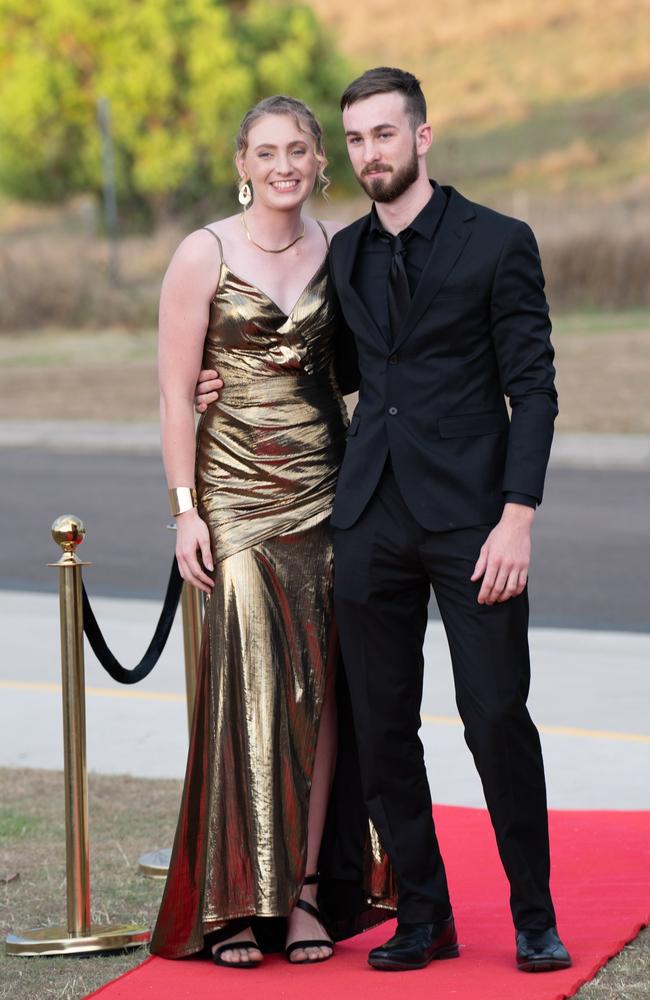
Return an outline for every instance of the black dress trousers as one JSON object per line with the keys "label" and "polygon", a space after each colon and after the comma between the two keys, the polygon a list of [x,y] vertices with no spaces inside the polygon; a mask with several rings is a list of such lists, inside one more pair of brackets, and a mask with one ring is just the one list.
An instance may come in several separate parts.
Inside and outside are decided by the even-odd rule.
{"label": "black dress trousers", "polygon": [[403,500],[389,463],[367,508],[352,528],[334,531],[336,613],[357,734],[364,795],[368,809],[393,866],[399,890],[398,919],[407,923],[434,921],[448,916],[450,905],[446,876],[432,817],[432,804],[419,735],[423,676],[423,649],[430,584],[434,589],[450,647],[458,709],[465,727],[465,738],[479,771],[502,862],[511,886],[510,906],[517,929],[545,929],[556,922],[549,890],[549,848],[545,781],[539,736],[526,707],[530,676],[527,635],[528,594],[491,606],[476,603],[480,584],[469,581],[480,549],[493,524],[442,532],[428,532],[417,523]]}

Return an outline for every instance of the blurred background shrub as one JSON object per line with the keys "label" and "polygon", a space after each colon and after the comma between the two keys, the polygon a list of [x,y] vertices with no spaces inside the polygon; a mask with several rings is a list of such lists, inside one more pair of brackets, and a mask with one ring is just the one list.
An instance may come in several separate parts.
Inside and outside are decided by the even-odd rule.
{"label": "blurred background shrub", "polygon": [[342,177],[343,142],[338,122],[338,96],[349,74],[310,7],[280,2],[229,3],[224,0],[35,0],[27,6],[22,0],[0,0],[0,190],[15,198],[52,203],[82,192],[101,192],[101,138],[97,125],[97,101],[104,96],[110,103],[117,184],[123,224],[136,219],[155,221],[163,215],[187,209],[234,185],[234,140],[244,111],[262,97],[277,92],[296,94],[312,105],[328,130],[334,172]]}
{"label": "blurred background shrub", "polygon": [[[312,213],[349,222],[369,207],[350,174],[340,123],[338,96],[349,79],[371,65],[401,65],[422,78],[435,138],[430,158],[430,174],[471,197],[530,222],[538,235],[553,310],[648,308],[650,299],[650,9],[647,0],[611,0],[606,6],[589,0],[463,0],[413,0],[406,6],[387,0],[306,0],[299,2],[248,0],[37,0],[0,0],[0,331],[116,325],[136,329],[154,325],[160,279],[173,248],[188,230],[238,209],[233,161],[235,135],[246,108],[269,93],[290,92],[311,104],[324,126],[333,185],[331,204],[313,203]],[[120,235],[120,283],[111,282],[101,216],[101,143],[96,111],[99,97],[109,98],[115,154]]]}

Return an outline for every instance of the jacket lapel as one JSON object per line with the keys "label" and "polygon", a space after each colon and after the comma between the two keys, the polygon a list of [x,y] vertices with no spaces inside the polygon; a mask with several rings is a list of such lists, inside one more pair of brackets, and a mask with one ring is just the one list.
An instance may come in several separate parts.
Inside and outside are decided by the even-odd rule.
{"label": "jacket lapel", "polygon": [[332,269],[336,291],[348,325],[354,330],[369,330],[386,343],[388,342],[384,334],[376,323],[367,307],[352,285],[352,275],[360,243],[366,232],[369,216],[365,216],[342,232],[333,246],[333,265]]}
{"label": "jacket lapel", "polygon": [[472,233],[471,221],[475,216],[475,211],[470,203],[452,188],[446,188],[449,200],[431,251],[403,324],[393,344],[393,351],[397,350],[413,331],[422,314],[429,308],[464,249]]}

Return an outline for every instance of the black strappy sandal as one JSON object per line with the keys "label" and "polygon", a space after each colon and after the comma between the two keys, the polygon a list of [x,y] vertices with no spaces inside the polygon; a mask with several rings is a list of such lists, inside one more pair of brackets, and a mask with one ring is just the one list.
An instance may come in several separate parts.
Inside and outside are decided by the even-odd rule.
{"label": "black strappy sandal", "polygon": [[[329,939],[302,940],[294,942],[286,948],[285,952],[287,959],[292,965],[305,964],[314,964],[328,960],[333,957],[335,946],[333,940]],[[310,947],[328,947],[332,949],[331,953],[327,956],[313,959],[307,958],[295,961],[291,961],[291,955],[297,950],[305,949]],[[325,926],[324,920],[318,909],[308,902],[299,898],[295,905],[315,918],[321,925]],[[302,885],[309,885],[318,884],[318,873],[306,876]]]}
{"label": "black strappy sandal", "polygon": [[[230,950],[254,948],[259,951],[261,950],[257,943],[245,941],[237,942],[230,941],[211,950],[211,957],[214,964],[222,967],[238,969],[249,969],[258,967],[262,963],[262,959],[252,959],[244,961],[234,962],[224,961],[222,958],[223,953]],[[242,931],[247,928],[241,928]]]}

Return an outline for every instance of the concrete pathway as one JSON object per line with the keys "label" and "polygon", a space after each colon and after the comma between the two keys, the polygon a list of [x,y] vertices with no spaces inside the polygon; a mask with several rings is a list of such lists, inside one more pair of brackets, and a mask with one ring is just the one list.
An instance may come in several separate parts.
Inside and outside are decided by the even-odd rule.
{"label": "concrete pathway", "polygon": [[[150,454],[160,452],[159,427],[157,423],[106,421],[24,421],[0,420],[0,448],[36,448],[56,451],[141,453]],[[650,469],[650,435],[626,434],[557,433],[554,439],[551,462],[558,467],[605,469]]]}
{"label": "concrete pathway", "polygon": [[[650,659],[650,634],[534,629],[530,632],[534,675],[529,707],[542,732],[551,807],[650,809],[650,728],[648,724],[648,682]],[[117,685],[105,674],[87,647],[86,655],[88,764],[91,771],[152,777],[182,777],[188,744],[180,615],[163,656],[150,677],[133,688]],[[0,767],[62,768],[58,601],[53,594],[6,591],[0,595]],[[482,793],[455,708],[447,648],[440,622],[430,622],[426,640],[426,673],[422,735],[434,801],[451,804],[483,805]],[[96,598],[92,605],[110,646],[125,665],[133,665],[147,646],[160,610],[160,602]]]}

